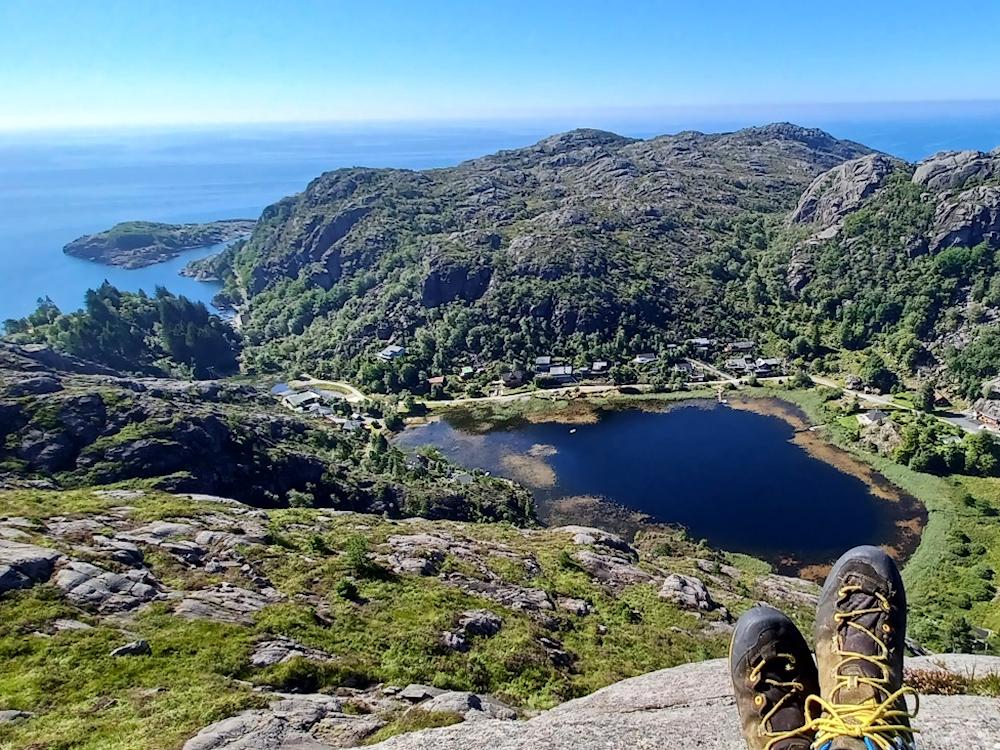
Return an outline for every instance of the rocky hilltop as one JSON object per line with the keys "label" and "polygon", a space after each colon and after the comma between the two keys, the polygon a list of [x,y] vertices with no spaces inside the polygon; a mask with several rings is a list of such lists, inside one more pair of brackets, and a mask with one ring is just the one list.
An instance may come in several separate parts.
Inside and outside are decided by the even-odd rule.
{"label": "rocky hilltop", "polygon": [[[902,373],[930,373],[968,395],[997,368],[983,365],[999,347],[991,338],[980,353],[976,347],[1000,313],[994,251],[1000,243],[1000,153],[946,152],[915,166],[816,130],[779,124],[722,134],[683,133],[640,141],[597,130],[576,130],[449,168],[416,172],[386,169],[342,169],[319,176],[303,192],[267,207],[250,239],[213,260],[211,273],[225,279],[229,296],[239,308],[249,347],[243,361],[250,370],[322,363],[330,375],[352,377],[385,344],[406,341],[413,373],[443,373],[471,361],[519,365],[553,351],[570,358],[624,360],[693,337],[766,339],[773,353],[810,360],[836,349],[882,347],[895,354],[903,337],[915,339],[894,363]],[[948,251],[981,245],[989,250],[956,267]],[[813,326],[811,349],[796,339]],[[385,374],[361,371],[375,383]],[[970,355],[954,355],[971,342]],[[420,379],[402,377],[408,389]]]}
{"label": "rocky hilltop", "polygon": [[320,176],[301,193],[266,208],[249,242],[224,255],[232,297],[241,300],[245,332],[258,349],[247,361],[252,365],[268,361],[279,340],[295,338],[292,356],[306,360],[319,355],[353,369],[356,359],[395,338],[414,336],[425,342],[417,367],[455,359],[464,352],[465,331],[484,329],[481,356],[497,359],[521,357],[548,341],[613,340],[618,333],[650,344],[698,328],[735,328],[731,315],[720,316],[704,260],[716,251],[730,253],[763,240],[757,218],[785,215],[817,174],[871,150],[815,130],[780,123],[726,134],[683,133],[640,141],[596,130],[577,130],[547,138],[528,148],[502,152],[450,168],[416,172],[387,169],[343,169]]}
{"label": "rocky hilltop", "polygon": [[228,242],[251,235],[256,221],[243,219],[231,219],[199,224],[183,224],[179,225],[138,221],[120,223],[108,230],[78,238],[64,246],[63,251],[69,255],[104,264],[126,268],[141,268],[175,258],[184,251]]}

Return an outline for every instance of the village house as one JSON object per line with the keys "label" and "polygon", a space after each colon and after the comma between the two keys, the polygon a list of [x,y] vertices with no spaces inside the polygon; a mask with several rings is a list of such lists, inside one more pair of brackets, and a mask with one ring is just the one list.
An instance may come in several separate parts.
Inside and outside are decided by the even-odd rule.
{"label": "village house", "polygon": [[750,356],[744,355],[745,356],[729,358],[725,362],[724,369],[736,373],[750,373],[754,371],[756,367],[756,363]]}
{"label": "village house", "polygon": [[470,366],[463,366],[460,371],[460,377],[463,379],[470,377],[474,374],[474,368]]}
{"label": "village house", "polygon": [[657,359],[657,355],[653,353],[643,353],[635,356],[632,363],[642,366],[654,363]]}
{"label": "village house", "polygon": [[573,376],[574,369],[572,365],[557,365],[551,367],[547,374],[551,380],[559,384],[568,384],[577,382]]}
{"label": "village house", "polygon": [[888,414],[881,410],[873,409],[857,415],[857,420],[860,425],[864,426],[877,425],[881,424],[888,418]]}
{"label": "village house", "polygon": [[755,363],[755,367],[754,374],[760,377],[764,377],[785,374],[785,362],[780,358],[758,358]]}
{"label": "village house", "polygon": [[444,386],[446,382],[446,376],[442,375],[428,378],[427,381],[428,385],[432,386]]}
{"label": "village house", "polygon": [[282,403],[288,408],[294,411],[301,412],[307,411],[311,408],[317,408],[322,400],[319,394],[312,391],[305,391],[288,393],[282,397]]}
{"label": "village house", "polygon": [[690,379],[693,375],[695,371],[693,366],[688,362],[678,362],[671,368],[673,372],[682,374],[686,379]]}
{"label": "village house", "polygon": [[389,362],[405,355],[406,351],[404,347],[397,345],[390,345],[383,349],[376,355],[378,359],[387,362]]}
{"label": "village house", "polygon": [[342,393],[326,389],[310,389],[310,391],[319,395],[322,400],[327,403],[333,403],[346,400],[346,395]]}
{"label": "village house", "polygon": [[973,413],[976,420],[985,426],[992,429],[1000,429],[1000,400],[986,399],[981,399],[973,404]]}
{"label": "village house", "polygon": [[706,337],[695,337],[687,340],[686,343],[692,346],[695,353],[701,356],[705,356],[710,353],[715,344],[714,340]]}
{"label": "village house", "polygon": [[292,392],[291,387],[286,383],[278,383],[271,388],[269,392],[272,395],[280,397]]}
{"label": "village house", "polygon": [[753,352],[756,347],[755,342],[750,340],[736,340],[726,345],[726,351],[731,353],[746,354]]}
{"label": "village house", "polygon": [[535,374],[543,374],[548,372],[552,364],[552,356],[540,356],[535,358],[534,367]]}
{"label": "village house", "polygon": [[513,371],[506,372],[501,375],[501,382],[504,387],[511,388],[519,387],[525,383],[525,373],[520,370],[515,370]]}
{"label": "village house", "polygon": [[606,374],[610,368],[610,363],[607,361],[600,360],[592,362],[591,371],[594,375]]}

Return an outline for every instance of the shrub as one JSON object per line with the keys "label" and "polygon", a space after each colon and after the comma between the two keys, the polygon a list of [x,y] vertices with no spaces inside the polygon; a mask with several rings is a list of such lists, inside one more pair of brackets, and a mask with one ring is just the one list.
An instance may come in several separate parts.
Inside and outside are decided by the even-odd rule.
{"label": "shrub", "polygon": [[287,492],[287,498],[289,507],[298,508],[311,508],[315,506],[315,499],[312,493],[292,489]]}
{"label": "shrub", "polygon": [[350,578],[342,578],[337,583],[334,590],[336,595],[341,598],[352,602],[358,598],[359,592],[356,584]]}
{"label": "shrub", "polygon": [[925,695],[955,695],[967,693],[968,681],[962,676],[940,669],[906,669],[904,673],[904,683]]}

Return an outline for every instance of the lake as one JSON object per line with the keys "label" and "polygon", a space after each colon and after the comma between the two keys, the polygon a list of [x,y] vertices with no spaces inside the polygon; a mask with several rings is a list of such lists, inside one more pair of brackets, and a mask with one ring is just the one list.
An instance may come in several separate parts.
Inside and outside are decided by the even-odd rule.
{"label": "lake", "polygon": [[[191,252],[174,261],[140,270],[116,269],[64,256],[60,248],[77,237],[109,228],[117,222],[137,219],[175,223],[258,217],[264,207],[286,195],[297,193],[323,171],[350,166],[392,167],[416,169],[445,166],[502,149],[528,145],[545,136],[579,126],[601,127],[640,138],[694,128],[707,132],[726,131],[775,119],[775,114],[747,116],[723,120],[689,116],[642,120],[589,119],[585,121],[509,122],[494,124],[392,124],[364,126],[235,126],[205,130],[184,129],[62,133],[0,133],[0,293],[0,319],[24,316],[34,309],[37,297],[49,296],[65,311],[80,307],[85,291],[107,279],[123,289],[151,291],[156,284],[208,303],[218,287],[176,275],[179,269],[204,251]],[[982,113],[940,113],[926,117],[874,117],[850,120],[800,116],[796,120],[914,161],[940,149],[973,148],[990,149],[1000,143],[1000,120],[994,108]]]}
{"label": "lake", "polygon": [[[541,520],[554,524],[581,523],[631,531],[644,513],[648,521],[683,525],[694,539],[704,538],[714,547],[747,553],[774,562],[782,571],[808,573],[808,568],[829,563],[851,546],[868,543],[892,546],[903,556],[914,548],[923,516],[923,506],[888,485],[846,454],[814,441],[812,450],[797,437],[815,438],[815,433],[799,432],[785,419],[756,411],[788,413],[787,405],[760,399],[738,409],[708,401],[685,401],[656,410],[627,409],[594,411],[593,418],[575,423],[525,422],[480,433],[466,427],[461,414],[405,430],[394,443],[407,451],[422,445],[434,446],[459,465],[483,469],[521,482],[533,490]],[[822,452],[841,468],[814,456]]]}

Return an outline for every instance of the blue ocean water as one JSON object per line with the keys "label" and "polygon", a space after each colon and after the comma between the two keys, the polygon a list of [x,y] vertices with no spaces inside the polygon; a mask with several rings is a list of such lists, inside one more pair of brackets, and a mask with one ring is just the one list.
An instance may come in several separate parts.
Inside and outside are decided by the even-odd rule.
{"label": "blue ocean water", "polygon": [[[98,231],[125,220],[184,222],[257,216],[267,204],[300,190],[321,172],[347,166],[422,168],[445,166],[501,149],[527,145],[553,132],[591,123],[543,122],[500,126],[334,128],[330,127],[236,128],[205,131],[179,130],[161,132],[0,134],[0,320],[30,313],[38,297],[49,296],[64,310],[79,307],[85,291],[107,279],[122,289],[151,291],[157,284],[207,303],[216,291],[215,285],[179,277],[176,272],[191,259],[212,251],[196,250],[171,262],[139,270],[116,269],[64,256],[61,246],[81,235]],[[966,148],[992,149],[1000,143],[1000,116],[924,119],[805,122],[913,161],[939,150]],[[594,124],[639,138],[686,129],[729,130],[755,123],[745,120],[665,120]]]}

